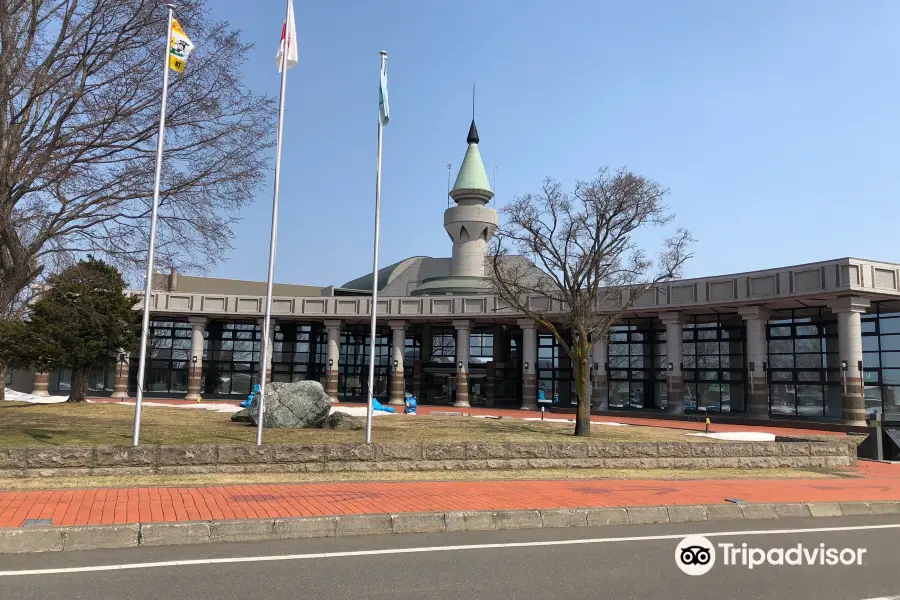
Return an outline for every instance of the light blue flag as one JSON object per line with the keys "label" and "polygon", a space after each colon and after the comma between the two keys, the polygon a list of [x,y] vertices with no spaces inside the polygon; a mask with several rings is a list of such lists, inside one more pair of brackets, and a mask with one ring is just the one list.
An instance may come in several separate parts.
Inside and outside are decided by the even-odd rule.
{"label": "light blue flag", "polygon": [[388,96],[388,91],[386,71],[386,63],[382,70],[380,79],[379,102],[379,116],[382,127],[389,123],[390,114]]}

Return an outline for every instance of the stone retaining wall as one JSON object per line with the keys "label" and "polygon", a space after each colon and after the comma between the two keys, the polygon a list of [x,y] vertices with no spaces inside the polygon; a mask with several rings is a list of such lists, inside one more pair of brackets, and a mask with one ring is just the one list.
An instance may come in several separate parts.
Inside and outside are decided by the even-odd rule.
{"label": "stone retaining wall", "polygon": [[743,443],[710,442],[607,443],[589,442],[468,443],[388,444],[278,445],[271,446],[233,445],[53,447],[0,449],[0,477],[26,477],[222,473],[359,472],[579,468],[604,469],[641,469],[664,468],[698,469],[713,468],[822,468],[850,466],[856,463],[856,444],[845,440],[832,441]]}

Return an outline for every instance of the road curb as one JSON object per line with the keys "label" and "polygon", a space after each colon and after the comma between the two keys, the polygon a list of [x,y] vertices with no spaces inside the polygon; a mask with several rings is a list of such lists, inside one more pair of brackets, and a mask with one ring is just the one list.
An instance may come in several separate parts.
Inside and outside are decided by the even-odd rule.
{"label": "road curb", "polygon": [[853,502],[681,505],[650,507],[612,507],[600,508],[430,512],[309,517],[142,523],[88,526],[0,528],[0,554],[101,549],[242,541],[256,541],[384,534],[430,533],[449,531],[521,530],[527,529],[711,521],[808,518],[867,515],[900,514],[900,501],[885,502]]}

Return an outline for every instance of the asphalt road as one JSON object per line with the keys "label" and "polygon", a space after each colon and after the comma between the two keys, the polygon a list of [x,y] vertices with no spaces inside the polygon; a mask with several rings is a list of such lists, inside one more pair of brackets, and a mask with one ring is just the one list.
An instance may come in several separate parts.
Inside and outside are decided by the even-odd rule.
{"label": "asphalt road", "polygon": [[[262,600],[331,599],[450,600],[574,599],[686,598],[859,600],[900,595],[900,520],[897,516],[727,522],[477,533],[455,533],[344,538],[24,555],[0,555],[0,600],[120,600]],[[682,573],[675,564],[675,549],[685,534],[727,533],[708,537],[714,545],[726,543],[761,548],[826,547],[867,549],[861,565],[813,566],[725,566],[719,549],[716,563],[706,575],[692,576]],[[10,574],[17,570],[71,569],[60,573]],[[203,561],[192,565],[144,564],[186,560]],[[831,531],[785,531],[823,528],[851,528]],[[82,571],[83,567],[98,567],[104,570]],[[633,539],[668,535],[663,539]]]}

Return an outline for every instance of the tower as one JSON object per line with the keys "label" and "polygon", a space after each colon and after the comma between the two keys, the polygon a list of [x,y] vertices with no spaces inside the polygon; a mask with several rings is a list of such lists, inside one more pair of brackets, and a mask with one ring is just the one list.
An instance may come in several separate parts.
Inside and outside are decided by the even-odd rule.
{"label": "tower", "polygon": [[479,150],[479,135],[473,118],[467,138],[467,150],[450,195],[456,204],[444,211],[444,227],[453,242],[449,273],[445,271],[437,276],[424,276],[410,295],[490,294],[491,284],[485,273],[485,265],[488,249],[488,242],[498,227],[498,212],[487,206],[493,195]]}
{"label": "tower", "polygon": [[484,268],[488,247],[488,241],[494,233],[498,224],[498,213],[487,206],[493,195],[479,150],[479,135],[473,118],[467,137],[467,150],[454,185],[449,195],[457,204],[447,209],[444,214],[444,227],[453,242],[451,265],[451,277],[469,277],[480,278],[485,276]]}

